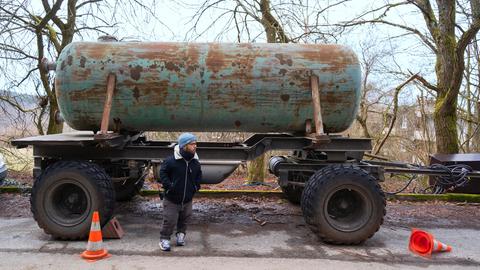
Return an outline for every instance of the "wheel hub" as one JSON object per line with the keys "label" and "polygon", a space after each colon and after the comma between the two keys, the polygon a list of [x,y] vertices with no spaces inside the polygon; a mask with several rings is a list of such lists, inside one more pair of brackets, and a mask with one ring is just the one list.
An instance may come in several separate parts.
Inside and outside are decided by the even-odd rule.
{"label": "wheel hub", "polygon": [[332,192],[331,192],[327,199],[326,204],[325,212],[327,219],[331,226],[338,230],[346,232],[356,231],[362,227],[367,223],[372,211],[371,208],[371,204],[362,190],[353,188],[339,188]]}
{"label": "wheel hub", "polygon": [[52,188],[50,194],[46,197],[48,198],[46,202],[48,211],[47,213],[53,221],[62,226],[73,226],[82,222],[88,216],[90,205],[90,198],[84,187],[78,182],[71,180],[64,180],[56,183],[55,187]]}

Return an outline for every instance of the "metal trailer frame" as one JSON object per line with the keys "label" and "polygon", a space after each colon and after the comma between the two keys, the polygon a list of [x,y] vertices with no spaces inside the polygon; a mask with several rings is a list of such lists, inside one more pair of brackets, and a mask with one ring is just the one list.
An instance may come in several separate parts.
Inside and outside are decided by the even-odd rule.
{"label": "metal trailer frame", "polygon": [[[65,160],[128,160],[161,162],[164,158],[172,154],[175,143],[167,141],[146,140],[144,136],[134,135],[134,136],[111,134],[105,137],[99,137],[90,132],[74,132],[70,133],[29,137],[12,141],[13,145],[19,148],[33,146],[34,165],[33,174],[36,179],[52,161]],[[350,159],[355,158],[359,160],[363,157],[363,152],[371,150],[371,139],[356,139],[337,136],[329,136],[329,142],[316,143],[313,137],[298,137],[288,134],[255,134],[241,143],[213,142],[197,142],[197,150],[202,162],[211,164],[220,161],[231,161],[230,165],[252,160],[269,151],[276,150],[289,150],[306,152],[310,151],[323,152],[326,160],[315,160],[316,165],[296,164],[304,170],[308,168],[317,171],[319,167],[334,163],[343,163]],[[370,171],[378,170],[379,166],[373,165],[360,165]]]}
{"label": "metal trailer frame", "polygon": [[[15,140],[11,143],[18,148],[33,146],[34,164],[33,172],[35,180],[32,190],[31,208],[35,219],[40,227],[47,233],[63,239],[77,239],[85,237],[88,232],[87,216],[92,207],[99,207],[101,218],[105,223],[113,216],[114,198],[118,196],[117,186],[122,186],[129,183],[123,190],[136,191],[144,184],[138,180],[131,182],[129,176],[113,175],[110,165],[128,167],[135,177],[144,177],[145,164],[153,164],[154,172],[158,180],[158,170],[163,159],[173,154],[174,142],[148,140],[140,134],[130,135],[121,135],[113,133],[97,134],[83,131],[71,133],[31,137]],[[278,176],[282,190],[292,196],[286,189],[296,184],[305,184],[306,178],[297,183],[294,178],[288,178],[288,170],[305,171],[310,175],[322,168],[345,163],[355,164],[364,176],[362,180],[366,180],[372,183],[384,178],[380,166],[359,163],[365,151],[372,149],[370,139],[355,139],[338,136],[314,135],[309,137],[286,134],[255,134],[243,142],[239,143],[209,142],[197,142],[197,151],[201,159],[203,175],[210,175],[204,183],[219,183],[229,176],[241,163],[255,158],[271,150],[293,150],[293,155],[280,163],[276,162],[271,171]],[[375,184],[376,191],[372,196],[378,200],[372,203],[380,210],[372,229],[370,225],[367,234],[352,239],[342,240],[320,237],[327,242],[352,243],[359,243],[372,236],[380,225],[383,218],[385,204],[383,194]],[[140,169],[130,168],[131,163],[143,165]],[[277,168],[281,168],[281,174],[277,173]],[[370,195],[364,194],[365,200]],[[298,198],[298,188],[295,193]]]}
{"label": "metal trailer frame", "polygon": [[[283,186],[289,184],[304,186],[304,183],[297,183],[287,180],[286,175],[289,171],[315,172],[327,165],[342,163],[349,163],[357,165],[370,173],[379,181],[384,181],[384,173],[401,174],[418,174],[436,176],[444,176],[449,174],[446,172],[424,168],[412,167],[405,163],[368,160],[363,160],[364,153],[371,150],[371,140],[362,138],[349,138],[331,134],[328,141],[316,142],[314,137],[294,136],[290,134],[254,134],[243,142],[198,142],[197,149],[203,163],[208,165],[221,164],[228,166],[234,166],[246,161],[252,160],[269,151],[280,150],[293,150],[295,155],[286,157],[275,164],[270,164],[270,171],[280,177],[279,184]],[[152,140],[147,140],[144,136],[136,135],[132,136],[126,135],[110,134],[106,137],[99,137],[88,131],[29,137],[12,141],[12,145],[18,148],[33,146],[34,165],[33,172],[34,178],[38,177],[51,161],[64,160],[128,160],[161,162],[164,158],[172,154],[176,142]],[[308,152],[317,152],[323,155],[321,159],[309,158]],[[467,173],[467,177],[480,177],[480,172]],[[221,181],[203,182],[207,184],[214,184],[225,180],[221,178]]]}

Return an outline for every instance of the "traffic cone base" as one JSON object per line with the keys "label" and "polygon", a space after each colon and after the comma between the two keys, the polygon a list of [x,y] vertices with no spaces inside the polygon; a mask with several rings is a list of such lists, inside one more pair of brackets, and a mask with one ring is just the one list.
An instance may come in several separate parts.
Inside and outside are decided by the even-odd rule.
{"label": "traffic cone base", "polygon": [[91,262],[110,256],[107,250],[103,248],[103,244],[102,235],[100,224],[99,215],[97,211],[94,211],[92,218],[92,222],[89,237],[86,250],[82,254],[81,252],[81,257]]}
{"label": "traffic cone base", "polygon": [[91,251],[85,250],[81,255],[82,258],[92,261],[95,261],[106,257],[110,255],[106,249],[101,249],[103,250],[95,251]]}
{"label": "traffic cone base", "polygon": [[413,252],[422,256],[431,256],[432,252],[450,252],[452,249],[452,247],[434,239],[433,235],[425,231],[420,230],[413,228],[411,234],[409,244],[409,249]]}

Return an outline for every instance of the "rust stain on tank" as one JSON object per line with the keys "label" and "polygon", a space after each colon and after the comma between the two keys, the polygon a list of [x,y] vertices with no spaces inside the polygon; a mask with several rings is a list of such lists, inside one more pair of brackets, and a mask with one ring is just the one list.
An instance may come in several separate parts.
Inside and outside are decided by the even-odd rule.
{"label": "rust stain on tank", "polygon": [[335,83],[332,81],[322,81],[320,82],[319,83],[319,89],[330,89],[335,86]]}
{"label": "rust stain on tank", "polygon": [[140,95],[139,90],[137,86],[135,86],[133,90],[133,96],[137,102],[138,102]]}
{"label": "rust stain on tank", "polygon": [[189,44],[187,47],[185,54],[185,58],[184,62],[186,67],[186,73],[190,75],[198,69],[200,68],[199,63],[200,54],[199,49],[199,45],[195,44]]}
{"label": "rust stain on tank", "polygon": [[81,52],[83,56],[84,55],[89,59],[103,59],[106,55],[108,52],[112,52],[115,48],[111,46],[107,46],[105,43],[91,44],[90,43],[85,45],[81,44],[78,48],[77,51]]}
{"label": "rust stain on tank", "polygon": [[223,52],[221,49],[219,44],[210,44],[209,46],[208,53],[206,59],[206,65],[208,69],[215,73],[217,73],[221,70],[226,67],[226,62],[224,58],[225,57]]}
{"label": "rust stain on tank", "polygon": [[174,43],[140,43],[138,47],[134,49],[130,47],[126,47],[125,49],[127,53],[133,56],[138,59],[142,59],[159,60],[163,61],[164,63],[171,62],[178,65],[184,53],[179,45]]}
{"label": "rust stain on tank", "polygon": [[180,70],[179,66],[176,66],[178,65],[172,62],[165,62],[165,68],[170,71],[180,72]]}
{"label": "rust stain on tank", "polygon": [[289,101],[290,97],[291,96],[287,94],[283,94],[280,96],[282,101],[286,102]]}
{"label": "rust stain on tank", "polygon": [[81,56],[80,59],[80,67],[85,68],[86,60],[87,59],[83,56]]}
{"label": "rust stain on tank", "polygon": [[143,69],[140,65],[136,65],[135,67],[131,67],[130,70],[130,74],[131,78],[137,81],[139,80],[141,76],[141,71],[142,73]]}
{"label": "rust stain on tank", "polygon": [[86,125],[88,125],[89,130],[93,130],[98,129],[98,127],[94,125],[92,125],[92,123],[96,123],[99,121],[101,121],[101,118],[97,118],[92,116],[91,115],[86,113],[83,111],[75,111],[77,117],[72,121],[72,127]]}
{"label": "rust stain on tank", "polygon": [[70,67],[72,65],[73,61],[73,56],[69,55],[67,58],[67,63]]}
{"label": "rust stain on tank", "polygon": [[84,90],[72,91],[68,93],[71,101],[78,101],[93,100],[97,100],[103,102],[106,96],[106,86],[99,86],[91,88]]}
{"label": "rust stain on tank", "polygon": [[214,108],[225,109],[229,109],[230,106],[228,105],[231,101],[230,97],[225,95],[223,91],[221,91],[221,88],[223,84],[219,82],[214,82],[209,84],[206,95],[207,96],[207,100],[211,105]]}
{"label": "rust stain on tank", "polygon": [[140,96],[144,97],[145,103],[142,103],[142,105],[170,105],[174,106],[177,104],[169,104],[167,99],[169,94],[168,90],[169,88],[169,80],[162,80],[158,82],[154,81],[143,84],[140,89]]}
{"label": "rust stain on tank", "polygon": [[74,80],[83,81],[89,80],[92,72],[93,71],[89,68],[85,68],[87,69],[78,69],[73,71],[72,76]]}
{"label": "rust stain on tank", "polygon": [[321,62],[326,64],[327,66],[320,71],[327,72],[342,72],[350,65],[358,63],[357,59],[353,52],[347,51],[336,45],[324,45],[321,49],[317,49],[313,46],[308,44],[304,44],[300,46],[304,49],[300,51],[300,55],[306,59],[313,61]]}
{"label": "rust stain on tank", "polygon": [[200,66],[197,64],[193,65],[188,65],[186,69],[187,74],[189,74],[189,75],[196,71]]}
{"label": "rust stain on tank", "polygon": [[[138,48],[144,49],[145,52],[173,52],[178,51],[179,47],[180,47],[178,43],[168,42],[157,43],[155,42],[147,42],[143,43],[138,43]],[[142,50],[137,53],[142,53]]]}
{"label": "rust stain on tank", "polygon": [[281,65],[285,65],[292,66],[293,62],[291,58],[292,57],[287,56],[283,54],[275,54],[274,56],[279,60]]}
{"label": "rust stain on tank", "polygon": [[[225,74],[221,77],[223,81],[228,80],[232,81],[241,86],[251,85],[254,78],[252,75],[252,72],[254,68],[256,57],[259,57],[261,55],[255,54],[251,51],[247,51],[240,54],[236,54],[233,52],[223,55],[225,56],[224,61],[228,63],[235,63],[235,66],[232,66],[230,74]],[[269,73],[272,69],[267,67],[261,70],[262,74]]]}

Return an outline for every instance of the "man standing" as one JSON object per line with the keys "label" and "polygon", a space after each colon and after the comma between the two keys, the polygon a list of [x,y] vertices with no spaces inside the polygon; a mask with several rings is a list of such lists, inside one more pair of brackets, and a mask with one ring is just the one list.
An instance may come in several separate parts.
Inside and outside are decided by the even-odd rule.
{"label": "man standing", "polygon": [[165,191],[165,198],[163,201],[163,222],[160,234],[160,241],[159,245],[162,251],[170,251],[170,238],[176,226],[176,246],[185,246],[185,238],[187,225],[192,213],[192,200],[194,195],[200,188],[200,182],[202,175],[200,164],[196,152],[196,143],[197,139],[194,134],[184,133],[178,137],[178,144],[174,149],[174,155],[167,158],[163,163],[160,170],[160,180]]}

